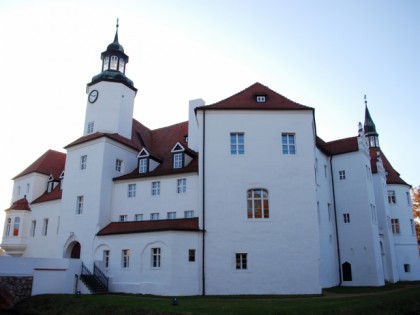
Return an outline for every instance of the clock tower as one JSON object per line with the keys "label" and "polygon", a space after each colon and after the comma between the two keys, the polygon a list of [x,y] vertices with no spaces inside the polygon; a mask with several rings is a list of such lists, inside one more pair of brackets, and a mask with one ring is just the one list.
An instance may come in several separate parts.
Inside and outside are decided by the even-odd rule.
{"label": "clock tower", "polygon": [[87,84],[87,102],[83,136],[98,132],[103,133],[116,133],[126,138],[131,139],[132,120],[134,105],[134,100],[137,90],[134,86],[133,81],[128,78],[125,74],[126,68],[129,58],[124,52],[123,46],[118,42],[118,20],[114,40],[101,55],[102,65],[100,73],[92,78],[91,82]]}

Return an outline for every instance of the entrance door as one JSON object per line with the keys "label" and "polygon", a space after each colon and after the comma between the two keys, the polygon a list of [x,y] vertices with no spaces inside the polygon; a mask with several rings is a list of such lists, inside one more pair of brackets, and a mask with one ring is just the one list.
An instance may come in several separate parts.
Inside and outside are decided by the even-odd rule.
{"label": "entrance door", "polygon": [[71,253],[70,258],[74,258],[79,259],[80,257],[80,252],[81,248],[80,243],[76,242],[73,247],[71,251]]}

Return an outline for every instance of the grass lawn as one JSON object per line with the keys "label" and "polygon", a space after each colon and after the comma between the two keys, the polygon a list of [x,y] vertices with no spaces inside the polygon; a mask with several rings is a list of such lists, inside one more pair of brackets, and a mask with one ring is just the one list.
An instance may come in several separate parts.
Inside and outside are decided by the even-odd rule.
{"label": "grass lawn", "polygon": [[55,314],[67,315],[80,314],[98,315],[111,314],[142,314],[147,315],[182,314],[215,314],[219,315],[236,314],[247,314],[251,315],[268,314],[278,315],[299,314],[311,315],[324,314],[344,315],[349,314],[412,314],[416,311],[420,311],[420,283],[415,286],[408,284],[399,284],[378,288],[337,288],[326,290],[324,296],[227,296],[219,297],[215,296],[199,297],[178,297],[178,306],[173,306],[170,297],[164,297],[137,295],[119,295],[115,294],[101,295],[83,295],[78,297],[71,295],[45,295],[35,296],[21,302],[12,310],[13,314],[40,314],[44,315]]}

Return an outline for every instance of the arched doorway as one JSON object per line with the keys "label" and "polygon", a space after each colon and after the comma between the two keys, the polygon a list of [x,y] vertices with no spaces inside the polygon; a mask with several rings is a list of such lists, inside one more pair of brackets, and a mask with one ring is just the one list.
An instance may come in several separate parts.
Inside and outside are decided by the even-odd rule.
{"label": "arched doorway", "polygon": [[72,258],[79,259],[80,257],[80,253],[81,247],[79,242],[75,242],[71,251],[70,258]]}

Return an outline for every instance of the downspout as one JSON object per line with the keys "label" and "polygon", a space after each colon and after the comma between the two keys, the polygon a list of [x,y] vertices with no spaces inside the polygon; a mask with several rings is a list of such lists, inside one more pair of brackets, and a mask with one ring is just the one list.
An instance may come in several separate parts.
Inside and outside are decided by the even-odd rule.
{"label": "downspout", "polygon": [[332,193],[333,197],[334,213],[335,223],[336,239],[338,263],[339,279],[339,286],[341,286],[342,282],[341,263],[341,258],[339,241],[338,226],[337,216],[336,203],[335,193],[334,180],[333,163],[333,158],[334,156],[332,154],[330,161],[331,174],[332,184]]}
{"label": "downspout", "polygon": [[203,231],[202,236],[202,295],[204,296],[206,295],[205,286],[205,231],[205,178],[205,130],[206,132],[205,125],[205,107],[203,107],[203,128],[202,141],[203,145],[202,150],[202,223],[203,221],[202,227]]}

